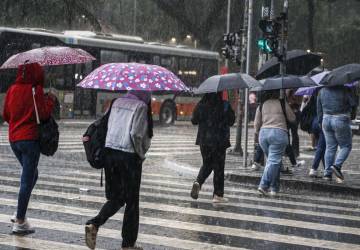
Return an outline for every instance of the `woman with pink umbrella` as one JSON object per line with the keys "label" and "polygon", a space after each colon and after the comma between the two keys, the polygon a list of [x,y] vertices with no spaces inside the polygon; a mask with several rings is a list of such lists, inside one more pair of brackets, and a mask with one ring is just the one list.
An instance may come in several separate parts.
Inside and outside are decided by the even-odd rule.
{"label": "woman with pink umbrella", "polygon": [[[143,249],[136,245],[139,225],[139,200],[142,166],[147,151],[148,151],[153,133],[153,129],[151,106],[151,91],[188,91],[186,85],[171,72],[159,66],[133,63],[112,63],[103,65],[96,69],[81,81],[78,86],[86,88],[101,89],[115,91],[128,90],[126,95],[113,101],[108,111],[110,113],[107,124],[107,130],[105,144],[104,165],[106,182],[105,187],[107,201],[97,215],[86,223],[85,230],[85,238],[87,246],[91,249],[95,249],[97,234],[100,227],[125,204],[125,209],[122,230],[122,249]],[[91,139],[84,137],[84,141]]]}

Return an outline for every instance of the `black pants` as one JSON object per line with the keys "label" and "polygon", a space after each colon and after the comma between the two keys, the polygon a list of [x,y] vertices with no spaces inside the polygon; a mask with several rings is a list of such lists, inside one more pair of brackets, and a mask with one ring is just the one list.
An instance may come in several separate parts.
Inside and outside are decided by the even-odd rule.
{"label": "black pants", "polygon": [[123,237],[122,247],[129,247],[134,246],[138,236],[139,220],[139,197],[142,168],[142,161],[136,154],[124,152],[118,150],[106,149],[105,166],[105,178],[106,180],[105,189],[107,201],[103,206],[98,215],[87,222],[87,224],[93,224],[97,227],[101,226],[123,206],[126,204],[123,221],[122,232],[122,239]]}
{"label": "black pants", "polygon": [[214,172],[213,180],[214,190],[214,194],[222,197],[224,194],[224,172],[226,152],[226,148],[221,148],[202,145],[201,144],[200,148],[203,160],[203,164],[201,168],[197,177],[197,181],[201,186],[206,180],[213,170]]}
{"label": "black pants", "polygon": [[296,122],[290,125],[290,129],[292,142],[291,143],[293,151],[296,157],[297,156],[299,155],[299,139],[298,130],[301,113],[302,112],[297,111],[295,112],[296,118]]}

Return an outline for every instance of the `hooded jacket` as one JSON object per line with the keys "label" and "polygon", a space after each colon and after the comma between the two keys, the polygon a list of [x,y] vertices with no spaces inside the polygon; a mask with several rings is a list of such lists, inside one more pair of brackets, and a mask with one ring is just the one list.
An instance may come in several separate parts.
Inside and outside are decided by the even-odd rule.
{"label": "hooded jacket", "polygon": [[38,140],[38,131],[32,93],[32,87],[35,86],[35,99],[37,106],[40,120],[45,120],[50,117],[54,104],[53,100],[45,96],[43,91],[44,77],[44,72],[41,66],[36,63],[19,66],[16,79],[15,81],[7,91],[5,99],[3,115],[4,120],[9,124],[9,141],[13,142],[25,140]]}
{"label": "hooded jacket", "polygon": [[[145,159],[145,155],[149,148],[151,143],[151,139],[148,134],[148,107],[143,100],[145,99],[132,94],[127,94],[126,96],[115,100],[112,107],[108,122],[108,127],[105,145],[105,147],[131,153],[135,153],[143,160]],[[146,98],[146,100],[150,100],[150,98]]]}
{"label": "hooded jacket", "polygon": [[196,145],[204,146],[208,146],[220,148],[227,148],[231,146],[230,141],[230,127],[234,124],[235,120],[235,116],[234,112],[228,102],[223,101],[220,94],[212,93],[206,94],[204,96],[194,109],[192,119],[192,125],[198,125],[198,131],[196,141]]}

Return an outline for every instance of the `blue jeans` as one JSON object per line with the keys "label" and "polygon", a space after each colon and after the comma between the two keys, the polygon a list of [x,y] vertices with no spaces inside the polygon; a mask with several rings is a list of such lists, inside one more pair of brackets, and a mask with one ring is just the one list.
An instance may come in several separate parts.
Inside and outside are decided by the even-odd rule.
{"label": "blue jeans", "polygon": [[[350,117],[343,115],[344,116],[336,115],[338,116],[324,114],[322,125],[325,138],[326,142],[325,163],[325,175],[332,175],[331,165],[332,166],[334,165],[341,168],[351,151],[352,147],[352,133],[350,125]],[[339,145],[340,149],[336,157],[336,154]]]}
{"label": "blue jeans", "polygon": [[22,172],[21,177],[20,188],[18,197],[17,218],[22,220],[26,218],[25,217],[31,193],[36,183],[38,176],[38,171],[37,167],[40,156],[40,147],[38,141],[28,140],[30,141],[19,141],[11,143],[11,147],[15,155],[19,161],[22,167]]}
{"label": "blue jeans", "polygon": [[259,141],[262,149],[267,157],[266,165],[259,186],[265,190],[270,189],[278,193],[280,184],[280,168],[282,161],[282,157],[288,144],[288,135],[286,131],[281,129],[273,128],[263,128],[260,130]]}
{"label": "blue jeans", "polygon": [[325,167],[325,161],[324,157],[326,148],[326,143],[324,134],[318,123],[318,119],[316,117],[313,121],[312,126],[312,132],[316,138],[317,139],[317,143],[316,150],[312,166],[312,169],[317,170],[321,161],[323,162],[324,169]]}

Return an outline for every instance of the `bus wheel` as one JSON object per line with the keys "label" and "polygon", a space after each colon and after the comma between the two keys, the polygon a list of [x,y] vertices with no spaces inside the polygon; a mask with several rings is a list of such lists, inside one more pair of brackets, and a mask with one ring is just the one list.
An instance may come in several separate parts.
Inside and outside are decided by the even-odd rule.
{"label": "bus wheel", "polygon": [[174,124],[176,117],[176,106],[174,102],[170,101],[165,101],[161,107],[159,116],[160,122],[163,125],[170,125]]}

